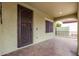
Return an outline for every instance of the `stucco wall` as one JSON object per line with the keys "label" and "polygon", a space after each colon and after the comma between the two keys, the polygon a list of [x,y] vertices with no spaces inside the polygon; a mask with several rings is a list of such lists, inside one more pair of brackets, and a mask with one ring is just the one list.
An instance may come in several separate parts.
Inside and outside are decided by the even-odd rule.
{"label": "stucco wall", "polygon": [[[34,41],[35,43],[49,39],[50,39],[55,35],[52,33],[45,33],[45,28],[46,30],[45,25],[45,20],[48,20],[44,18],[48,16],[42,14],[38,12],[34,12],[34,25],[33,23],[34,27]],[[38,28],[38,30],[35,29]],[[49,19],[49,21],[50,21],[50,20]]]}
{"label": "stucco wall", "polygon": [[78,38],[77,42],[78,46],[78,56],[79,54],[79,2],[78,5]]}
{"label": "stucco wall", "polygon": [[[1,29],[0,31],[0,35],[3,34],[0,38],[1,38],[0,41],[1,42],[3,43],[0,43],[0,44],[2,47],[1,46],[2,49],[1,50],[2,54],[8,53],[9,52],[14,51],[18,49],[17,46],[17,4],[19,4],[31,9],[34,11],[33,24],[33,44],[36,43],[49,39],[53,38],[54,36],[54,32],[50,33],[45,33],[45,22],[46,18],[45,20],[46,16],[48,18],[50,18],[48,15],[30,6],[26,4],[22,3],[2,3],[2,8],[3,12],[2,10],[3,25],[1,25],[0,26],[0,30],[1,28],[3,32],[1,34]],[[38,28],[38,30],[35,29]],[[52,21],[54,20],[49,20]],[[1,27],[2,26],[2,29]]]}
{"label": "stucco wall", "polygon": [[[0,23],[0,55],[2,52],[1,53],[2,49],[2,45],[1,47],[2,43],[1,40],[2,42],[2,29],[1,22]],[[0,19],[1,20],[1,16]]]}
{"label": "stucco wall", "polygon": [[2,53],[5,53],[10,51],[14,51],[17,47],[16,48],[17,44],[17,8],[16,3],[2,3],[2,18],[3,22],[2,27],[3,32],[2,35],[3,33],[2,38],[2,45],[4,45],[2,49]]}

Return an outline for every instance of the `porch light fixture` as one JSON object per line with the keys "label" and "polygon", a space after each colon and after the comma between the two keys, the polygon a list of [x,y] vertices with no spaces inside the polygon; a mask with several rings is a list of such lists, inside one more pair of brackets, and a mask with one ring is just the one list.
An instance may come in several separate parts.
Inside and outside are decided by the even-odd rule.
{"label": "porch light fixture", "polygon": [[62,13],[60,10],[59,14],[61,15]]}

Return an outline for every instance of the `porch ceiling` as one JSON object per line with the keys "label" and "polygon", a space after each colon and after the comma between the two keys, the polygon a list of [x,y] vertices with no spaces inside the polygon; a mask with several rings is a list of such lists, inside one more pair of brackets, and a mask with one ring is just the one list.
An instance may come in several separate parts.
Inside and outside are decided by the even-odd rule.
{"label": "porch ceiling", "polygon": [[66,15],[72,14],[77,12],[77,3],[75,2],[27,2],[26,4],[30,5],[46,13],[51,17],[58,17]]}

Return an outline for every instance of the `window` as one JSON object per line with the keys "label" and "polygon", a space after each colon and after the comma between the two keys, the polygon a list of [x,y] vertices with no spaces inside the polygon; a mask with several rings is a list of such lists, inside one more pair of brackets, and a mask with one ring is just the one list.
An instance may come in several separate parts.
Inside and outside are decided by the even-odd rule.
{"label": "window", "polygon": [[53,32],[53,22],[47,21],[46,19],[46,33]]}

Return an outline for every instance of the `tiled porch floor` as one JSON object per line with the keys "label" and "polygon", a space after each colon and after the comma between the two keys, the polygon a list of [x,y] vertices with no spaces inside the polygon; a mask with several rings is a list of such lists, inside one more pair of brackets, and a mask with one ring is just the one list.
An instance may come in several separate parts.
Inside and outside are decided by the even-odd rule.
{"label": "tiled porch floor", "polygon": [[17,51],[4,55],[7,56],[76,56],[77,54],[77,44],[76,40],[70,39],[64,39],[60,38],[62,39],[57,38],[59,39],[55,38],[53,39],[51,39],[37,44],[27,47]]}

